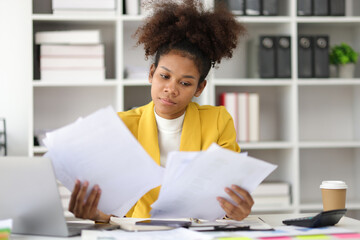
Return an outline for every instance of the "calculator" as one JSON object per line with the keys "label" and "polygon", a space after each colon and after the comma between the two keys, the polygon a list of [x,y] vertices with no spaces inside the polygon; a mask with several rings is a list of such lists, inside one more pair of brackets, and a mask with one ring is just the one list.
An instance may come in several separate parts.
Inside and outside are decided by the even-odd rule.
{"label": "calculator", "polygon": [[312,228],[331,226],[337,224],[342,217],[343,217],[347,210],[348,209],[336,209],[338,210],[323,211],[314,216],[298,218],[284,220],[283,223],[286,225],[292,225],[305,227]]}

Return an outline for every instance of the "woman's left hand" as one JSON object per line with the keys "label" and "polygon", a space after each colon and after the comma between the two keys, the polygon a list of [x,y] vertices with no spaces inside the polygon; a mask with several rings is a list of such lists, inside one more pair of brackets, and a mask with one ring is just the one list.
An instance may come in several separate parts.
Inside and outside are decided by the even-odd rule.
{"label": "woman's left hand", "polygon": [[254,205],[254,202],[251,196],[248,191],[245,190],[236,185],[232,185],[231,188],[225,187],[225,191],[231,198],[235,204],[232,203],[224,198],[220,197],[216,197],[219,202],[221,207],[225,210],[226,214],[226,216],[232,219],[240,221],[247,217],[250,214],[252,206]]}

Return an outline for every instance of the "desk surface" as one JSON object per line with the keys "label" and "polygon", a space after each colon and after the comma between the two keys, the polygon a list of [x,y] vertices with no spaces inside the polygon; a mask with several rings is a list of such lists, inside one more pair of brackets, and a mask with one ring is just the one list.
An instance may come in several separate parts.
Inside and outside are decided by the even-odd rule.
{"label": "desk surface", "polygon": [[[253,215],[256,216],[261,217],[265,222],[274,227],[283,225],[282,222],[285,219],[308,216],[312,216],[315,214],[266,214],[262,215]],[[345,217],[343,217],[340,221],[336,226],[337,226],[358,232],[360,233],[360,220],[356,220],[351,218]],[[60,238],[44,236],[37,236],[21,235],[17,235],[13,234],[12,236],[11,234],[11,239],[26,240],[33,240],[37,239],[44,240],[63,240],[67,238]],[[77,237],[73,237],[69,239],[71,239],[78,240],[82,238],[79,236]],[[332,239],[328,238],[328,240]]]}

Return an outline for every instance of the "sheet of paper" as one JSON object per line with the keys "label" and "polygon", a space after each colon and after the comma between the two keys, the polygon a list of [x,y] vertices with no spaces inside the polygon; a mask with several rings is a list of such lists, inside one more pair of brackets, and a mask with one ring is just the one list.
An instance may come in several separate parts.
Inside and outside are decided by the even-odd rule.
{"label": "sheet of paper", "polygon": [[[214,220],[220,218],[225,214],[223,210],[216,199],[217,195],[231,200],[229,196],[225,193],[224,188],[229,187],[233,184],[239,185],[251,193],[277,166],[248,156],[244,153],[237,153],[220,147],[216,144],[212,144],[209,149],[198,154],[191,161],[187,160],[187,165],[182,171],[181,175],[173,176],[167,176],[167,171],[174,175],[175,170],[171,169],[172,165],[172,161],[181,161],[183,153],[173,153],[167,166],[163,184],[158,199],[152,206],[151,216],[155,218],[183,218],[190,217],[202,219]],[[172,178],[172,182],[165,181]]]}
{"label": "sheet of paper", "polygon": [[102,195],[99,204],[99,209],[107,213],[122,216],[135,204],[138,199],[151,189],[160,185],[163,179],[164,169],[156,164],[137,141],[132,134],[111,107],[107,107],[69,125],[49,133],[44,141],[49,151],[47,155],[52,159],[57,178],[71,191],[76,179],[85,180],[90,182],[89,192],[94,184],[98,184],[102,190]]}
{"label": "sheet of paper", "polygon": [[128,232],[120,230],[108,231],[97,231],[83,230],[81,235],[83,240],[107,239],[116,240],[154,240],[152,239],[163,240],[173,239],[180,240],[209,240],[214,238],[207,234],[193,231],[183,228],[177,228],[172,230],[155,231],[141,232]]}
{"label": "sheet of paper", "polygon": [[241,236],[253,238],[268,237],[294,236],[320,235],[322,234],[326,235],[338,233],[348,233],[355,232],[350,230],[335,226],[326,227],[320,228],[308,228],[293,226],[278,226],[280,227],[275,227],[275,231],[245,231],[229,233],[228,234],[227,236],[230,237]]}

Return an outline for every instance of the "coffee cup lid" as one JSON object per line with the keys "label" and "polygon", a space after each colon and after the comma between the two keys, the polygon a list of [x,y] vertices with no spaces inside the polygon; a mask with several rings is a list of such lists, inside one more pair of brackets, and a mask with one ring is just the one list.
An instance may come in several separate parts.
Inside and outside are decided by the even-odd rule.
{"label": "coffee cup lid", "polygon": [[347,189],[347,186],[345,182],[341,181],[322,181],[322,185],[321,183],[320,188],[331,189]]}

